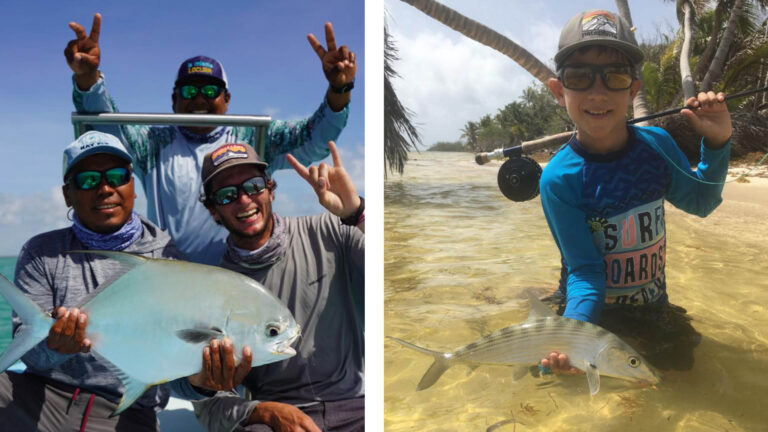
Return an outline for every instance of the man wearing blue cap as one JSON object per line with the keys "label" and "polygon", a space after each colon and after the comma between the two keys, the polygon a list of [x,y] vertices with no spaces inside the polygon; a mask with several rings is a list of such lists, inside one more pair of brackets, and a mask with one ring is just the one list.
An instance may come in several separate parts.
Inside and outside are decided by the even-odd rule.
{"label": "man wearing blue cap", "polygon": [[[115,136],[91,130],[65,148],[64,155],[62,192],[72,214],[70,227],[39,234],[25,243],[19,254],[14,276],[16,286],[44,310],[49,310],[56,319],[46,338],[21,358],[27,367],[24,373],[7,372],[0,374],[0,429],[11,431],[43,430],[48,431],[82,430],[97,431],[129,430],[134,431],[158,431],[156,411],[166,405],[170,391],[164,386],[152,386],[130,407],[118,416],[111,417],[122,397],[123,387],[118,377],[90,353],[90,342],[86,337],[87,316],[76,307],[90,294],[115,277],[114,261],[98,258],[90,254],[68,254],[72,250],[108,250],[129,252],[152,258],[181,258],[169,235],[132,210],[135,196],[131,156]],[[21,322],[14,312],[13,319],[14,336],[18,336]]]}
{"label": "man wearing blue cap", "polygon": [[[148,201],[148,217],[171,234],[179,248],[193,261],[211,264],[217,264],[225,249],[226,230],[214,223],[205,208],[198,200],[201,191],[200,168],[205,154],[227,142],[245,142],[253,147],[259,137],[253,127],[212,127],[100,126],[99,129],[121,136],[134,159],[135,170],[142,182]],[[272,121],[267,129],[265,154],[260,156],[270,165],[270,171],[288,168],[284,155],[290,152],[305,165],[326,158],[329,153],[327,142],[337,139],[347,120],[348,106],[356,72],[355,54],[345,46],[337,47],[331,23],[325,23],[327,49],[322,46],[312,34],[308,35],[309,43],[320,59],[329,85],[325,98],[316,112],[307,119],[294,122]],[[226,114],[230,100],[229,85],[223,66],[216,60],[202,55],[185,60],[179,67],[172,97],[174,113]],[[66,47],[65,56],[74,74],[73,101],[78,112],[117,112],[116,106],[106,91],[104,79],[99,70],[100,58],[99,40],[101,17],[97,12],[89,36],[78,23],[69,23],[76,36]]]}

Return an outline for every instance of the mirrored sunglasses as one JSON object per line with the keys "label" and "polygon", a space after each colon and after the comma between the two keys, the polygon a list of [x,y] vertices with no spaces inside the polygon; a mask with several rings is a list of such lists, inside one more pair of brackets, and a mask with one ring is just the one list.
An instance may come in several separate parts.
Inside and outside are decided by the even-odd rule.
{"label": "mirrored sunglasses", "polygon": [[603,83],[606,88],[610,90],[617,91],[629,89],[633,83],[632,66],[625,64],[607,64],[603,65],[583,64],[570,64],[562,67],[558,76],[564,87],[570,90],[582,91],[590,89],[594,84],[596,76],[600,75]]}
{"label": "mirrored sunglasses", "polygon": [[240,185],[234,185],[223,187],[213,192],[209,197],[213,202],[219,205],[226,205],[237,200],[239,196],[239,191],[243,191],[247,196],[258,194],[265,190],[267,185],[267,181],[266,177],[261,176],[257,176],[247,180]]}
{"label": "mirrored sunglasses", "polygon": [[100,186],[103,177],[107,184],[112,187],[118,187],[127,184],[131,178],[131,170],[124,167],[116,167],[103,171],[97,171],[91,170],[79,172],[70,176],[67,182],[80,190],[91,190]]}
{"label": "mirrored sunglasses", "polygon": [[222,93],[224,89],[223,87],[215,84],[208,84],[203,86],[187,85],[182,85],[177,88],[177,93],[184,99],[192,99],[199,94],[208,99],[214,99]]}

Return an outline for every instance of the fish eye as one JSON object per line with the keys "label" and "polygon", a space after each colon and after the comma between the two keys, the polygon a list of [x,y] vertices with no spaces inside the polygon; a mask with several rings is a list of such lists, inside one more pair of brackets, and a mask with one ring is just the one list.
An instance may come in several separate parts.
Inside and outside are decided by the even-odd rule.
{"label": "fish eye", "polygon": [[270,337],[274,337],[278,336],[280,332],[280,328],[279,326],[274,324],[271,324],[266,326],[266,334]]}
{"label": "fish eye", "polygon": [[632,367],[635,368],[639,366],[640,365],[640,361],[637,357],[631,356],[630,356],[628,360],[628,364]]}

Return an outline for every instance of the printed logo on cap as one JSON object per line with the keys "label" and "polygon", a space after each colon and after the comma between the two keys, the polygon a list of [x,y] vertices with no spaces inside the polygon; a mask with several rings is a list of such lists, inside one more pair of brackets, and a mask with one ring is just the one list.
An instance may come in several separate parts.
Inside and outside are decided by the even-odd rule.
{"label": "printed logo on cap", "polygon": [[606,36],[614,38],[617,38],[617,25],[613,15],[605,11],[596,11],[584,15],[582,19],[582,36]]}
{"label": "printed logo on cap", "polygon": [[206,74],[213,75],[213,69],[214,65],[212,63],[200,60],[193,62],[187,62],[187,74]]}
{"label": "printed logo on cap", "polygon": [[211,154],[211,158],[213,166],[218,166],[224,162],[231,159],[248,158],[247,150],[245,146],[241,144],[228,144],[223,146],[222,146],[216,150]]}

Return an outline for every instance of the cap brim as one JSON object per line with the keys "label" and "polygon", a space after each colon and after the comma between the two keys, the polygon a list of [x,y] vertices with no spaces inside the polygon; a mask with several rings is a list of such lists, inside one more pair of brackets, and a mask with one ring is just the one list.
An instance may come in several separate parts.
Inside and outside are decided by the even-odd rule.
{"label": "cap brim", "polygon": [[557,52],[554,58],[555,63],[558,68],[562,66],[562,62],[571,54],[578,49],[589,46],[605,46],[617,49],[629,57],[633,64],[636,65],[641,64],[644,58],[644,54],[636,45],[626,42],[618,40],[594,39],[585,39],[565,47]]}

